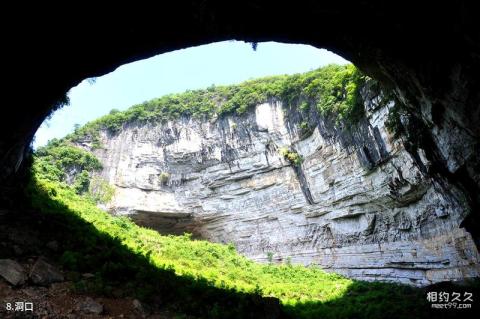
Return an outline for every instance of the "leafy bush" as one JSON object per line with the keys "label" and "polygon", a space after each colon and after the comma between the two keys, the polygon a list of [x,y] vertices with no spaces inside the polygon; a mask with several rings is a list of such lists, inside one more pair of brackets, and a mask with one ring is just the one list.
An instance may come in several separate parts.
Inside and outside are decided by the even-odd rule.
{"label": "leafy bush", "polygon": [[[63,181],[65,178],[65,172],[75,169],[81,172],[82,170],[91,171],[103,169],[99,160],[91,153],[75,146],[65,141],[54,139],[45,146],[40,148],[35,152],[37,168],[40,168],[56,180]],[[49,166],[54,164],[55,168]]]}
{"label": "leafy bush", "polygon": [[79,194],[87,192],[89,188],[90,180],[90,174],[103,168],[100,162],[92,153],[71,145],[65,141],[54,140],[45,146],[38,149],[34,155],[34,159],[33,170],[45,178],[52,181],[70,183],[75,191]]}
{"label": "leafy bush", "polygon": [[102,178],[98,176],[93,176],[90,180],[88,194],[96,203],[106,203],[110,201],[113,197],[115,192],[115,188]]}
{"label": "leafy bush", "polygon": [[97,202],[107,203],[112,197],[114,190],[106,181],[97,176],[92,177],[96,171],[102,169],[102,165],[95,155],[71,144],[65,140],[58,140],[54,139],[45,146],[38,149],[34,155],[33,171],[40,176],[51,181],[59,182],[68,184],[78,194],[84,194],[89,196]]}
{"label": "leafy bush", "polygon": [[273,253],[271,252],[267,252],[267,259],[269,263],[272,263],[273,261]]}
{"label": "leafy bush", "polygon": [[73,186],[77,194],[82,194],[89,190],[90,182],[90,177],[88,171],[84,170],[81,173],[76,176]]}
{"label": "leafy bush", "polygon": [[408,113],[406,111],[402,106],[402,104],[397,102],[389,111],[387,119],[385,122],[385,125],[389,132],[393,134],[394,138],[396,139],[400,137],[405,134],[405,129],[403,125],[401,120],[402,116],[407,116]]}
{"label": "leafy bush", "polygon": [[279,149],[279,153],[293,165],[296,166],[302,165],[301,164],[303,160],[303,159],[300,154],[285,147]]}
{"label": "leafy bush", "polygon": [[166,185],[170,178],[170,174],[167,172],[161,172],[161,174],[159,176],[160,183],[163,185]]}

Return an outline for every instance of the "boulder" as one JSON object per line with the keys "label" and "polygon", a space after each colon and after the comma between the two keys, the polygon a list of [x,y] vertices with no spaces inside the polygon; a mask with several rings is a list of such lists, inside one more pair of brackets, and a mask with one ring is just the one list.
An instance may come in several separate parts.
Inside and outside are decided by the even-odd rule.
{"label": "boulder", "polygon": [[24,267],[17,262],[13,260],[9,259],[0,259],[0,276],[4,278],[8,282],[14,286],[21,285],[25,282],[27,278],[26,273]]}
{"label": "boulder", "polygon": [[97,302],[93,299],[89,297],[87,297],[84,301],[78,304],[77,309],[79,311],[86,314],[96,314],[98,315],[102,313],[104,309],[103,310],[103,305]]}
{"label": "boulder", "polygon": [[46,262],[43,258],[39,258],[35,263],[31,270],[29,276],[34,284],[46,286],[52,283],[64,281],[64,277],[62,273],[58,269],[52,265]]}
{"label": "boulder", "polygon": [[150,310],[148,306],[136,299],[135,298],[132,302],[133,306],[137,313],[139,313],[143,318],[147,316],[150,312]]}

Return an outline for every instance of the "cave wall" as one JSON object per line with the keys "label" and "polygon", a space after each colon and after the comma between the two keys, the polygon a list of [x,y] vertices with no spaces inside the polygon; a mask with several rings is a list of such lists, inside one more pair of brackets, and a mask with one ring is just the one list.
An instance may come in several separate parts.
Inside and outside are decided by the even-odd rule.
{"label": "cave wall", "polygon": [[[187,117],[158,123],[143,124],[129,123],[119,133],[101,132],[101,148],[92,150],[89,139],[78,145],[93,152],[103,164],[102,177],[116,187],[115,196],[106,208],[115,214],[130,216],[138,223],[166,233],[180,234],[185,231],[211,241],[234,244],[241,253],[253,259],[266,262],[272,253],[273,261],[312,264],[359,279],[393,281],[421,286],[447,280],[457,280],[480,275],[480,256],[471,235],[460,224],[470,212],[467,197],[460,188],[446,179],[428,174],[432,164],[421,147],[414,152],[403,147],[407,137],[395,138],[385,127],[389,110],[395,107],[395,101],[387,99],[367,85],[362,91],[367,116],[354,126],[338,126],[333,118],[320,116],[313,107],[307,115],[276,100],[256,106],[243,115],[233,115],[201,120]],[[280,150],[285,147],[303,156],[301,165],[294,165],[282,156]],[[302,123],[309,123],[310,129],[302,128]]]}

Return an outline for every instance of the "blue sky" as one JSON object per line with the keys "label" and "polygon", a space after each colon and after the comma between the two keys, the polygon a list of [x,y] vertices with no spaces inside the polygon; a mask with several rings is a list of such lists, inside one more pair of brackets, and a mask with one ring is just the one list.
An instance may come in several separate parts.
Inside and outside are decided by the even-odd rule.
{"label": "blue sky", "polygon": [[113,72],[97,78],[93,84],[85,80],[69,91],[70,105],[66,106],[54,113],[50,120],[44,122],[35,135],[34,147],[43,146],[49,139],[62,137],[73,131],[74,124],[83,124],[107,113],[114,108],[121,110],[150,99],[171,93],[183,92],[188,89],[196,89],[205,88],[213,84],[217,85],[238,83],[253,78],[271,75],[296,73],[308,71],[330,63],[344,64],[349,62],[331,52],[305,45],[289,44],[270,42],[259,43],[256,52],[252,49],[251,44],[238,41],[225,41],[171,52],[121,66]]}

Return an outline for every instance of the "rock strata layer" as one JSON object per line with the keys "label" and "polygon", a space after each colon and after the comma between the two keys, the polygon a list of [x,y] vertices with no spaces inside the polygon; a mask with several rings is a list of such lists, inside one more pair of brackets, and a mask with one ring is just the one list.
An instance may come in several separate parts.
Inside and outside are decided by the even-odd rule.
{"label": "rock strata layer", "polygon": [[[128,214],[138,223],[169,233],[191,232],[198,237],[221,243],[233,243],[241,253],[255,260],[267,261],[270,257],[279,262],[290,260],[295,263],[312,264],[359,279],[395,281],[420,286],[442,281],[478,276],[480,272],[479,254],[470,234],[459,226],[469,213],[461,191],[446,180],[428,175],[430,163],[421,147],[413,153],[405,149],[401,140],[393,137],[385,127],[389,110],[395,102],[385,103],[379,95],[363,93],[366,116],[358,124],[340,129],[328,118],[315,114],[307,118],[276,99],[259,105],[243,114],[204,120],[185,118],[153,124],[128,124],[117,134],[101,132],[102,149],[92,150],[103,164],[102,177],[115,187],[115,195],[107,208],[115,214]],[[281,153],[282,148],[298,154],[304,159],[299,165],[291,164]],[[86,141],[81,147],[91,149]]]}

